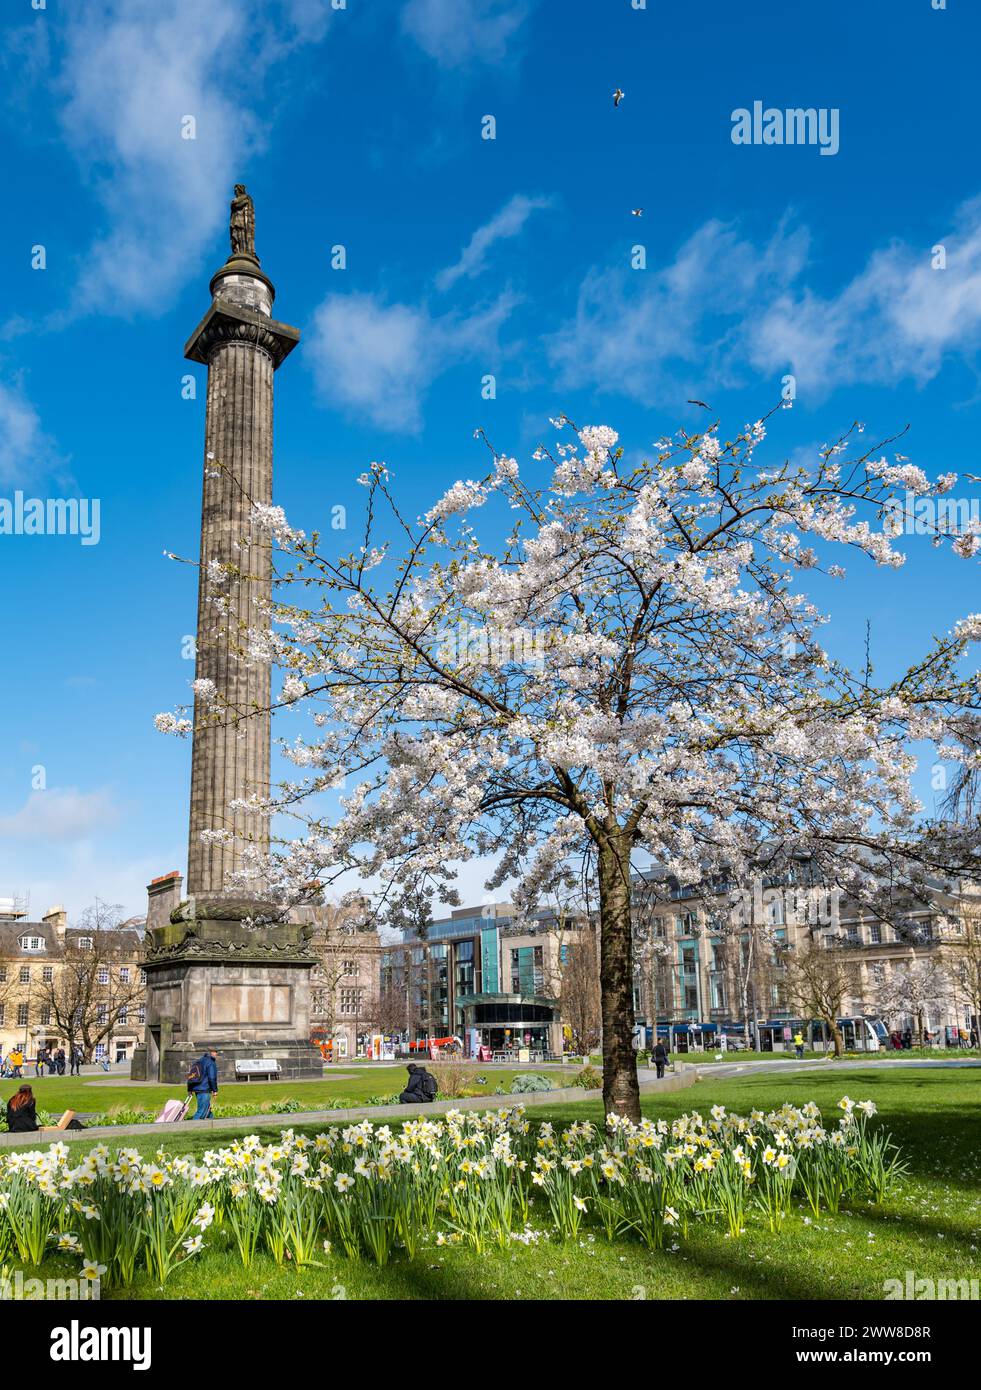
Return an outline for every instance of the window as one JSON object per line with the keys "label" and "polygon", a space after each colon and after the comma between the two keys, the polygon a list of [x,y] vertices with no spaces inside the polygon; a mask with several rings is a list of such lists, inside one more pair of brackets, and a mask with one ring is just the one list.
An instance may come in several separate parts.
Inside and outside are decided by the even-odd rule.
{"label": "window", "polygon": [[21,949],[34,952],[46,949],[46,944],[43,938],[36,936],[23,936],[19,942]]}
{"label": "window", "polygon": [[91,949],[93,944],[93,938],[88,936],[79,937],[77,942],[79,949]]}
{"label": "window", "polygon": [[108,1006],[104,1004],[97,1005],[96,1016],[96,1024],[103,1027],[108,1021]]}
{"label": "window", "polygon": [[128,1006],[124,1005],[119,1008],[117,1019],[118,1024],[124,1024],[128,1023]]}
{"label": "window", "polygon": [[28,1003],[22,1003],[18,1005],[17,1016],[17,1020],[18,1026],[25,1027],[28,1023]]}
{"label": "window", "polygon": [[146,1012],[145,1005],[138,1005],[137,1016],[137,1021],[141,1024],[145,1023],[146,1019]]}
{"label": "window", "polygon": [[141,985],[146,985],[146,973],[145,969],[141,967],[139,973],[139,981]]}
{"label": "window", "polygon": [[51,983],[53,979],[53,967],[49,966],[44,966],[42,969],[42,981],[45,983]]}
{"label": "window", "polygon": [[20,983],[24,984],[30,982],[30,968],[27,966],[21,966],[19,974]]}
{"label": "window", "polygon": [[51,1022],[51,1007],[45,1005],[40,1008],[39,1015],[39,1023],[44,1026],[49,1026]]}
{"label": "window", "polygon": [[880,944],[882,939],[881,927],[879,923],[872,923],[869,929],[869,939],[872,944]]}
{"label": "window", "polygon": [[357,976],[359,973],[359,962],[356,960],[344,960],[342,963],[341,974],[344,976]]}
{"label": "window", "polygon": [[109,968],[106,966],[99,966],[97,973],[97,983],[100,985],[105,985],[109,983]]}
{"label": "window", "polygon": [[0,983],[7,983],[8,977],[8,973],[6,965],[0,967]]}
{"label": "window", "polygon": [[350,1015],[358,1014],[362,1011],[364,993],[363,989],[351,988],[342,988],[340,992],[340,1013]]}
{"label": "window", "polygon": [[5,1022],[5,1005],[0,1002],[0,1026],[3,1026]]}
{"label": "window", "polygon": [[130,979],[130,968],[125,966],[119,967],[119,981],[123,984],[128,984]]}

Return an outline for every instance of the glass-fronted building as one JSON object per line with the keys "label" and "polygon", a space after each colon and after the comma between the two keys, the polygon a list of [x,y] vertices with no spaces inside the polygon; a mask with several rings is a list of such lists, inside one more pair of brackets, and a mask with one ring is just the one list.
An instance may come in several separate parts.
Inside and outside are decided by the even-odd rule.
{"label": "glass-fronted building", "polygon": [[558,990],[560,971],[570,932],[545,915],[518,921],[509,904],[490,904],[479,909],[465,908],[428,924],[423,936],[405,929],[401,942],[389,944],[381,954],[381,995],[403,995],[406,1002],[406,1032],[409,1043],[423,1043],[430,1039],[457,1037],[466,1055],[474,1055],[478,1047],[488,1048],[494,1055],[516,1055],[526,1049],[530,1057],[562,1054],[562,1032]]}

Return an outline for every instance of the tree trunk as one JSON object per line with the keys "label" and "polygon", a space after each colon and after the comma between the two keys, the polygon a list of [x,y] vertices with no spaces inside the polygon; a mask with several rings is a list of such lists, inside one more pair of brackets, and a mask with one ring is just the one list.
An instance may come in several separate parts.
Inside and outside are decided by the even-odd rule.
{"label": "tree trunk", "polygon": [[614,842],[600,847],[598,859],[600,908],[601,979],[601,1001],[603,1036],[603,1094],[605,1113],[622,1115],[635,1122],[640,1121],[640,1103],[635,1052],[633,1046],[633,986],[631,908],[629,855]]}
{"label": "tree trunk", "polygon": [[827,1019],[831,1030],[834,1043],[835,1057],[842,1057],[844,1052],[843,1037],[839,1026],[836,1019]]}

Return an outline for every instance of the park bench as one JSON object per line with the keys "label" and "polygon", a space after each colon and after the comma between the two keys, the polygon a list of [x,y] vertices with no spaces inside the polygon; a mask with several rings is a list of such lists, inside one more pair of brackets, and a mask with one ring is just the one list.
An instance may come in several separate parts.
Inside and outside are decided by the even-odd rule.
{"label": "park bench", "polygon": [[236,1061],[235,1066],[236,1079],[244,1079],[248,1081],[254,1078],[279,1079],[280,1067],[278,1060],[274,1058],[260,1058]]}

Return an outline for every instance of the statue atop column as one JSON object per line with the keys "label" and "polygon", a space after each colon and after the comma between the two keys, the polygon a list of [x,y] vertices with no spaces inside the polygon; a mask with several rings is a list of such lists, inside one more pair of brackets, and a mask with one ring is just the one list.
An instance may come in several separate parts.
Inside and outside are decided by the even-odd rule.
{"label": "statue atop column", "polygon": [[230,240],[232,255],[244,255],[255,258],[255,217],[253,201],[244,184],[235,184],[234,197],[231,203],[230,224]]}

